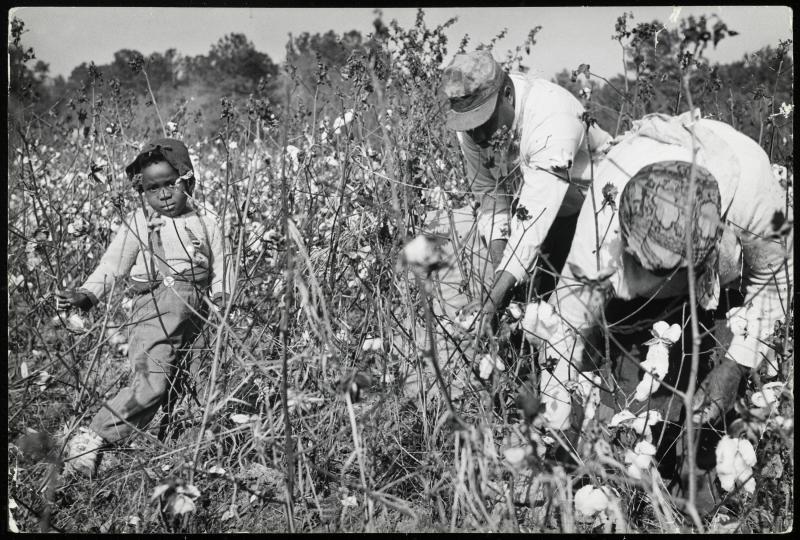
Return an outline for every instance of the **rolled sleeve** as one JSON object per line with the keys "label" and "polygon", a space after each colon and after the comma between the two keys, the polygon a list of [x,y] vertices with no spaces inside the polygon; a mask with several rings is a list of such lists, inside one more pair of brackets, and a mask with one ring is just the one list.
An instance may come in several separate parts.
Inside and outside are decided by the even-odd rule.
{"label": "rolled sleeve", "polygon": [[[524,128],[520,153],[523,178],[517,209],[512,219],[511,235],[499,268],[512,274],[518,282],[526,279],[540,250],[542,244],[560,210],[570,186],[569,170],[583,142],[584,134],[583,125],[577,115],[561,113],[548,116],[544,121]],[[577,212],[579,206],[570,212]]]}
{"label": "rolled sleeve", "polygon": [[[744,243],[745,271],[743,282],[745,289],[744,305],[727,312],[728,323],[733,336],[726,355],[744,367],[758,368],[763,360],[773,358],[773,353],[768,341],[774,331],[775,323],[785,317],[793,272],[793,231],[786,240],[786,249],[778,242],[761,239],[756,239]],[[769,366],[768,371],[774,375],[774,366]]]}

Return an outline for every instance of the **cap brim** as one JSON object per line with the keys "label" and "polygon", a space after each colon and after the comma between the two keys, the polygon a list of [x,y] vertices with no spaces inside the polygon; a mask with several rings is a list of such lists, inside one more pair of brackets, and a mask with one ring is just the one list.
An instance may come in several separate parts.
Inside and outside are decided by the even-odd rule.
{"label": "cap brim", "polygon": [[496,107],[497,99],[497,92],[494,92],[490,98],[476,108],[472,110],[464,112],[457,112],[451,109],[447,113],[446,125],[449,129],[457,131],[467,131],[478,127],[485,123],[492,115]]}

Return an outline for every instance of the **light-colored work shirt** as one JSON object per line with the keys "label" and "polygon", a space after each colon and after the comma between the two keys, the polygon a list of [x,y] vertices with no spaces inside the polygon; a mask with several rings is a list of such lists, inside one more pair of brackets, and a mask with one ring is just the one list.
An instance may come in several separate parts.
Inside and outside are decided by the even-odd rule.
{"label": "light-colored work shirt", "polygon": [[[558,289],[551,299],[563,319],[562,334],[570,337],[556,341],[548,354],[559,359],[553,378],[562,381],[574,377],[569,359],[579,360],[582,349],[580,338],[568,329],[583,329],[599,322],[602,303],[591,300],[591,288],[573,280],[572,264],[585,278],[594,279],[612,272],[609,279],[614,295],[625,300],[635,297],[623,273],[622,244],[617,210],[620,195],[629,179],[644,166],[661,161],[677,160],[692,162],[693,146],[691,128],[696,136],[696,163],[711,173],[717,181],[721,199],[721,213],[725,228],[720,244],[719,261],[719,287],[738,288],[744,292],[744,304],[729,311],[726,316],[733,336],[726,355],[743,366],[757,367],[770,350],[766,342],[774,330],[775,322],[785,317],[793,272],[793,228],[778,235],[772,222],[778,213],[791,223],[793,210],[787,204],[785,191],[773,173],[768,157],[755,141],[723,122],[700,118],[696,110],[694,118],[687,113],[678,117],[647,115],[612,147],[598,168],[593,191],[586,199],[578,219],[576,231]],[[614,205],[604,200],[604,192],[614,199]],[[717,308],[712,301],[705,309]]]}
{"label": "light-colored work shirt", "polygon": [[98,299],[102,299],[110,290],[116,278],[130,276],[133,280],[142,282],[165,277],[161,269],[172,275],[200,267],[207,268],[211,293],[213,297],[219,293],[232,291],[231,269],[227,269],[228,280],[224,278],[223,270],[225,253],[223,236],[217,220],[202,209],[192,209],[185,214],[174,218],[154,215],[149,221],[158,228],[164,252],[163,261],[155,266],[157,276],[152,275],[152,255],[148,238],[149,231],[148,220],[140,207],[126,217],[106,250],[97,267],[81,287],[93,293]]}
{"label": "light-colored work shirt", "polygon": [[[578,214],[598,159],[603,155],[601,149],[612,137],[595,125],[587,130],[582,118],[584,109],[578,99],[557,84],[518,73],[510,73],[515,91],[515,115],[508,143],[496,150],[480,148],[464,131],[457,134],[464,157],[471,190],[479,200],[478,230],[487,243],[499,239],[508,239],[508,244],[498,270],[507,270],[520,282],[527,278],[540,247],[556,217]],[[518,198],[517,211],[509,223],[511,202],[516,194]]]}

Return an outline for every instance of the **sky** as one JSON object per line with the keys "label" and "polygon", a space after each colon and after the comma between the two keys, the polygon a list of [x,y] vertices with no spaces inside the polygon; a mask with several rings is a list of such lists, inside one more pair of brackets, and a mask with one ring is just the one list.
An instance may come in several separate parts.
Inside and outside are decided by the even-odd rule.
{"label": "sky", "polygon": [[[114,52],[124,48],[137,50],[145,55],[174,48],[184,55],[206,54],[212,44],[230,32],[244,33],[259,51],[266,53],[277,63],[283,60],[289,33],[336,31],[342,33],[355,29],[365,35],[373,30],[374,10],[370,8],[277,8],[23,7],[12,9],[10,15],[23,19],[27,31],[23,37],[23,44],[34,48],[37,58],[49,64],[50,74],[67,76],[80,62],[111,63]],[[611,39],[616,19],[623,11],[633,12],[634,23],[658,20],[671,28],[670,18],[679,8],[664,6],[574,7],[471,7],[425,8],[427,26],[432,27],[456,15],[459,19],[448,31],[448,47],[453,53],[465,33],[471,36],[468,51],[507,28],[507,36],[495,44],[496,58],[502,59],[507,51],[523,43],[529,31],[538,25],[542,26],[530,55],[523,62],[535,73],[548,79],[563,69],[575,69],[581,62],[590,64],[594,73],[609,77],[621,72],[622,61],[619,45]],[[717,14],[731,29],[741,33],[723,40],[717,49],[706,52],[709,61],[725,63],[741,59],[744,54],[792,37],[792,9],[786,6],[690,6],[680,8],[679,17]],[[385,23],[395,18],[404,28],[413,25],[417,8],[382,8]]]}

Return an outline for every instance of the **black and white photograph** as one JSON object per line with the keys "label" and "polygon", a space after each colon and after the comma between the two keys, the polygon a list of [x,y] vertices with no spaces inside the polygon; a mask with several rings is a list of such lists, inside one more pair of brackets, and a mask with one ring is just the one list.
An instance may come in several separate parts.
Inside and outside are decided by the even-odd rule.
{"label": "black and white photograph", "polygon": [[93,534],[362,533],[736,534],[787,533],[793,529],[794,493],[793,8],[765,6],[325,7],[291,7],[7,7],[7,532]]}

